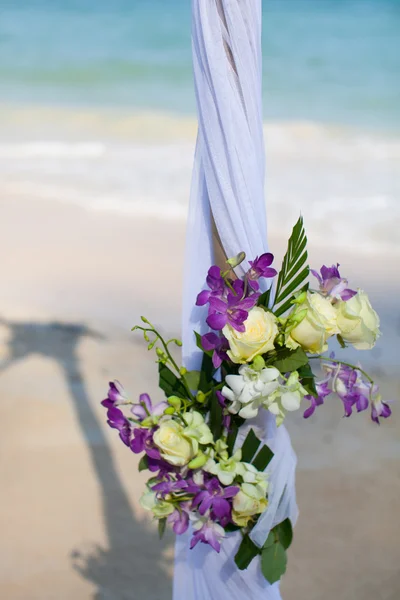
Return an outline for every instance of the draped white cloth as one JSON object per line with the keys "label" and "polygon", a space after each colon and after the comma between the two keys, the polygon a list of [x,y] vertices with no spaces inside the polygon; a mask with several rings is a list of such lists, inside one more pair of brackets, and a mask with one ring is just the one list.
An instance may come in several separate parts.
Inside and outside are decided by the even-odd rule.
{"label": "draped white cloth", "polygon": [[[205,332],[206,309],[195,307],[196,296],[204,286],[207,270],[213,262],[212,213],[223,248],[227,256],[233,256],[243,249],[250,259],[268,250],[264,192],[264,146],[262,122],[261,77],[261,0],[192,0],[193,15],[192,28],[193,60],[199,124],[189,212],[183,307],[183,344],[184,364],[190,369],[199,368],[200,355],[196,348],[193,331]],[[269,585],[261,574],[259,560],[255,559],[247,570],[239,571],[233,561],[242,534],[230,534],[223,542],[220,555],[205,544],[198,544],[193,550],[189,549],[190,533],[177,537],[174,582],[174,600],[280,600],[279,584]],[[257,418],[245,424],[239,433],[237,445],[242,443],[251,425],[276,454],[268,468],[270,475],[269,505],[252,532],[252,540],[261,547],[271,528],[288,517],[296,521],[295,478],[296,459],[285,427],[276,428],[273,416],[264,411]],[[245,262],[237,271],[241,275],[248,266]]]}

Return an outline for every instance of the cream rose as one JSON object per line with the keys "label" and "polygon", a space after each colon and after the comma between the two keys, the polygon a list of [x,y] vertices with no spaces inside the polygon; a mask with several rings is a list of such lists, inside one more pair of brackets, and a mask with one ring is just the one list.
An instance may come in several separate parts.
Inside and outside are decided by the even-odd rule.
{"label": "cream rose", "polygon": [[337,324],[337,311],[332,305],[330,301],[318,293],[312,293],[308,292],[305,302],[297,306],[291,316],[294,316],[302,311],[307,310],[306,315],[302,321],[287,334],[285,342],[286,346],[292,349],[300,346],[305,350],[311,353],[320,353],[327,350],[327,346],[326,342],[329,337],[339,332]]}
{"label": "cream rose", "polygon": [[250,362],[257,356],[274,349],[274,341],[278,333],[277,320],[273,314],[260,307],[255,307],[249,311],[248,317],[244,323],[245,329],[243,333],[237,331],[227,324],[223,329],[223,333],[229,343],[230,348],[228,355],[234,363],[243,363]]}
{"label": "cream rose", "polygon": [[380,324],[379,316],[371,306],[368,296],[363,290],[359,289],[356,295],[347,301],[342,301],[335,305],[337,313],[337,321],[339,332],[343,339],[351,344],[356,348],[360,350],[372,348],[380,334],[379,326]]}
{"label": "cream rose", "polygon": [[234,523],[241,527],[246,527],[249,521],[254,515],[262,513],[267,508],[268,502],[266,497],[267,487],[267,481],[256,485],[249,483],[242,483],[240,490],[233,499],[233,504],[232,519]]}
{"label": "cream rose", "polygon": [[198,441],[185,435],[184,427],[179,423],[171,419],[161,423],[160,427],[154,434],[154,442],[159,449],[162,457],[169,463],[176,466],[184,466],[198,453]]}

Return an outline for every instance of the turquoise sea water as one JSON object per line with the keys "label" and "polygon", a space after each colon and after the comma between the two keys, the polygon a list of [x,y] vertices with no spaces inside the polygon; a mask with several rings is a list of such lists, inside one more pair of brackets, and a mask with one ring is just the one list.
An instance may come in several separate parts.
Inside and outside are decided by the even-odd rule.
{"label": "turquoise sea water", "polygon": [[[0,0],[0,197],[54,200],[77,204],[89,210],[104,210],[165,219],[186,218],[196,129],[190,41],[190,0]],[[268,219],[272,231],[286,230],[285,222],[294,222],[301,210],[310,235],[315,241],[371,251],[398,252],[400,217],[400,0],[263,0],[264,109],[266,125]]]}
{"label": "turquoise sea water", "polygon": [[[190,57],[190,0],[0,0],[0,99],[2,103],[142,108],[191,113],[195,110]],[[400,0],[264,0],[263,7],[264,101],[266,119],[302,120],[344,124],[400,131]]]}

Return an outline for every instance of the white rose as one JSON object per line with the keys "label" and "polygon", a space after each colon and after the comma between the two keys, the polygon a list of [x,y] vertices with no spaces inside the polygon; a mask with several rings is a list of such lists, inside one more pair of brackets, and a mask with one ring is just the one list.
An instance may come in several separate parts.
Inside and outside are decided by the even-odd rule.
{"label": "white rose", "polygon": [[337,325],[337,311],[332,305],[330,301],[318,293],[312,293],[308,292],[307,297],[305,302],[297,306],[292,314],[292,316],[297,314],[302,311],[307,310],[305,318],[294,328],[289,333],[286,337],[285,343],[287,347],[294,349],[299,346],[311,353],[320,353],[327,350],[327,346],[326,342],[329,337],[339,332]]}
{"label": "white rose", "polygon": [[184,427],[179,423],[171,419],[161,423],[160,427],[154,434],[154,442],[159,449],[162,457],[169,463],[176,466],[184,466],[198,453],[198,441],[185,435]]}
{"label": "white rose", "polygon": [[245,331],[241,333],[237,331],[228,324],[223,329],[223,333],[229,343],[230,348],[228,355],[234,363],[242,363],[251,362],[257,355],[261,355],[269,351],[274,349],[274,341],[278,333],[277,320],[273,314],[260,307],[255,307],[250,310],[247,318],[244,323]]}
{"label": "white rose", "polygon": [[354,347],[360,350],[372,348],[375,344],[376,340],[380,333],[379,327],[380,323],[379,317],[371,305],[368,296],[363,290],[359,289],[356,295],[347,301],[341,301],[335,305],[337,312],[337,321],[339,332],[344,340],[354,345]]}
{"label": "white rose", "polygon": [[232,518],[233,522],[241,527],[246,527],[249,521],[254,515],[262,513],[267,508],[268,502],[266,497],[267,487],[267,483],[263,481],[263,484],[254,485],[249,483],[242,483],[240,490],[233,499],[233,505]]}

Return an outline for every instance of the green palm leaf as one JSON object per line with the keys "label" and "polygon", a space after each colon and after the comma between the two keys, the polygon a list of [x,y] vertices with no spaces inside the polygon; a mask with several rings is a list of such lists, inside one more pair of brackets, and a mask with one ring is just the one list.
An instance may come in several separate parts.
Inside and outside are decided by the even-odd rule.
{"label": "green palm leaf", "polygon": [[292,233],[289,239],[288,248],[283,260],[282,267],[279,273],[274,302],[274,312],[277,316],[281,316],[291,307],[294,294],[298,291],[303,290],[308,288],[308,284],[302,285],[309,275],[309,268],[307,264],[308,253],[306,248],[307,244],[307,239],[303,224],[303,218],[300,217],[293,229]]}

